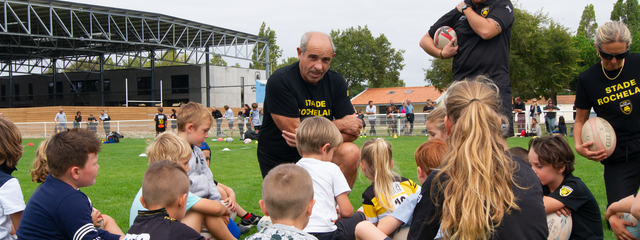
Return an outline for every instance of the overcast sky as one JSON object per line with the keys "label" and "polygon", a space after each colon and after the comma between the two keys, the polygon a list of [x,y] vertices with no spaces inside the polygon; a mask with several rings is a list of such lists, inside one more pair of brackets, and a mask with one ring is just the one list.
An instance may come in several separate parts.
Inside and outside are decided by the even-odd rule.
{"label": "overcast sky", "polygon": [[[257,35],[263,21],[277,33],[277,43],[283,51],[283,59],[287,57],[296,57],[296,48],[302,35],[309,31],[320,31],[328,33],[332,30],[343,30],[349,27],[367,26],[375,37],[384,34],[395,49],[404,49],[405,66],[400,76],[408,86],[425,86],[423,68],[428,68],[431,57],[419,47],[418,42],[438,18],[455,7],[461,1],[451,0],[425,0],[421,1],[407,0],[391,1],[369,0],[327,0],[321,1],[261,0],[225,1],[205,0],[76,0],[74,2],[128,9],[158,13]],[[597,23],[601,25],[609,20],[615,0],[521,0],[513,2],[515,6],[531,12],[541,11],[574,32],[577,30],[584,7],[588,4],[594,4]],[[242,67],[248,67],[249,62],[241,61]],[[236,62],[231,59],[225,59],[229,62]]]}

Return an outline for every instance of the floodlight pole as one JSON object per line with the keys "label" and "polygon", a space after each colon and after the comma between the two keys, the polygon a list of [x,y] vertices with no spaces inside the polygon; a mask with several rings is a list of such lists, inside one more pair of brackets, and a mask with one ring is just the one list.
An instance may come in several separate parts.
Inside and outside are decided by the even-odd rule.
{"label": "floodlight pole", "polygon": [[155,101],[155,51],[153,50],[150,51],[151,63],[151,101]]}
{"label": "floodlight pole", "polygon": [[[9,108],[13,108],[14,102],[13,104],[14,98],[14,92],[13,75],[13,71],[12,60],[8,60],[9,70]],[[55,102],[55,97],[54,99],[54,104]]]}
{"label": "floodlight pole", "polygon": [[56,106],[57,96],[57,83],[56,85],[57,77],[57,59],[54,58],[53,61],[53,74],[52,78],[53,82],[53,93],[52,91],[53,99],[53,106]]}
{"label": "floodlight pole", "polygon": [[101,53],[99,57],[100,65],[100,83],[101,101],[101,105],[103,106],[105,105],[104,90],[104,55],[102,54]]}

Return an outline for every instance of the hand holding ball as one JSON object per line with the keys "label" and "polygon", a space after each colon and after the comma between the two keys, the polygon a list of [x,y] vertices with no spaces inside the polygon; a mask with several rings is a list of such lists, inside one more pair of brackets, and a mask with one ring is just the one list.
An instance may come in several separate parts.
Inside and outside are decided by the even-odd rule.
{"label": "hand holding ball", "polygon": [[582,131],[582,139],[583,143],[592,142],[594,143],[589,147],[589,151],[594,151],[605,150],[607,157],[611,156],[615,149],[617,141],[615,132],[613,128],[609,122],[602,118],[598,117],[594,117],[585,122]]}
{"label": "hand holding ball", "polygon": [[[444,48],[452,39],[457,37],[457,35],[453,28],[452,28],[448,26],[443,26],[439,28],[438,28],[434,36],[434,45],[440,49],[444,49]],[[453,47],[457,46],[457,38],[453,43],[452,45]]]}

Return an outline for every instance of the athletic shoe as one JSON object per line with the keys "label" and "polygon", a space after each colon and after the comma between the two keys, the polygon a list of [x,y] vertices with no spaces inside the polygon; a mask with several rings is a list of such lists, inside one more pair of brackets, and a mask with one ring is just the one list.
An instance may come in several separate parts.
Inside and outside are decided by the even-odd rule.
{"label": "athletic shoe", "polygon": [[240,231],[241,235],[244,234],[248,233],[250,231],[250,227],[243,226],[239,224],[237,224],[238,227]]}
{"label": "athletic shoe", "polygon": [[252,226],[257,225],[261,218],[261,216],[259,216],[253,213],[249,213],[251,214],[251,217],[249,219],[241,218],[241,222],[240,224],[244,226]]}

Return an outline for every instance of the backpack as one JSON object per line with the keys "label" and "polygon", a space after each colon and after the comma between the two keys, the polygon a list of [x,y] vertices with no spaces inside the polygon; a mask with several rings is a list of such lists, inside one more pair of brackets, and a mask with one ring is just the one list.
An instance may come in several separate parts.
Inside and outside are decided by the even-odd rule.
{"label": "backpack", "polygon": [[107,141],[113,143],[119,143],[119,139],[122,138],[124,138],[124,136],[120,134],[119,133],[114,131],[115,132],[113,132],[107,136]]}
{"label": "backpack", "polygon": [[248,138],[252,139],[253,141],[257,141],[259,137],[259,133],[256,133],[256,132],[252,130],[249,130],[245,132],[244,137],[245,139]]}

